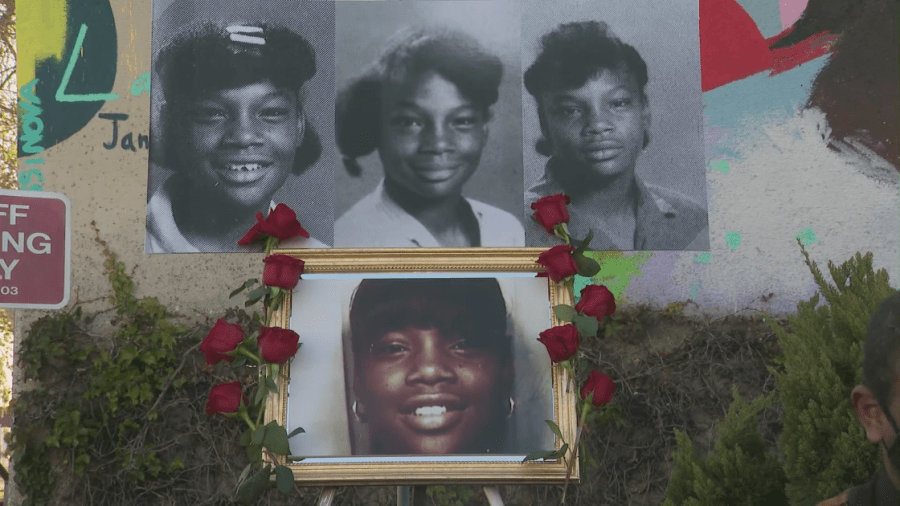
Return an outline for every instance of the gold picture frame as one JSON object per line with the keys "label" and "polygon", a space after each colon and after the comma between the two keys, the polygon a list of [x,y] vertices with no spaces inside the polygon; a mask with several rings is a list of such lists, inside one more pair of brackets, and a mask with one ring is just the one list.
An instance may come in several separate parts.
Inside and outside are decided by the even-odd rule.
{"label": "gold picture frame", "polygon": [[[552,310],[554,304],[573,304],[568,290],[546,279],[528,275],[544,270],[536,261],[542,249],[536,248],[443,249],[383,249],[315,250],[284,249],[273,252],[302,259],[305,263],[303,279],[274,315],[274,326],[292,329],[292,318],[303,312],[297,300],[328,306],[338,305],[321,301],[330,288],[342,283],[351,285],[361,278],[376,276],[383,278],[434,277],[497,277],[498,285],[524,287],[527,296],[518,299],[545,300],[547,313],[546,328],[560,324]],[[511,483],[555,484],[565,482],[567,471],[566,459],[521,462],[527,453],[463,455],[418,455],[398,456],[355,454],[345,455],[292,455],[287,458],[266,455],[267,463],[286,465],[292,470],[296,484],[309,486],[434,484],[443,483],[498,484]],[[330,408],[304,405],[305,400],[290,401],[289,397],[325,396],[328,388],[317,388],[308,381],[324,374],[342,377],[331,382],[339,389],[338,381],[347,382],[347,352],[329,362],[344,371],[335,373],[327,360],[314,359],[314,364],[303,363],[305,350],[316,347],[343,350],[346,346],[346,329],[339,346],[320,336],[334,333],[311,329],[304,339],[304,328],[295,328],[301,335],[301,347],[290,366],[277,378],[278,391],[266,400],[265,422],[275,421],[293,431],[291,418],[310,417],[309,413],[326,413]],[[552,386],[546,403],[552,407],[552,418],[566,441],[574,441],[576,433],[575,390],[566,371],[550,362],[537,337],[532,324],[536,349],[523,339],[514,342],[513,347],[529,348],[533,363],[540,359],[539,372],[548,377]],[[539,447],[526,452],[559,449],[563,443],[540,418],[522,420],[553,444],[553,448]],[[341,433],[340,422],[330,418],[317,429],[296,436],[291,440],[306,438],[314,445],[330,432]],[[333,318],[311,308],[313,316],[304,316],[303,321],[328,321],[329,328],[335,328]],[[520,370],[517,363],[515,373],[523,382],[541,374]],[[340,395],[328,395],[329,404],[339,404],[332,412],[340,414]],[[580,482],[580,469],[576,461],[569,481]],[[302,376],[292,394],[290,375]],[[346,414],[348,427],[352,423],[352,415]],[[542,320],[542,310],[537,316],[528,318]],[[346,315],[341,322],[342,330],[346,324]],[[309,370],[320,366],[319,372]]]}

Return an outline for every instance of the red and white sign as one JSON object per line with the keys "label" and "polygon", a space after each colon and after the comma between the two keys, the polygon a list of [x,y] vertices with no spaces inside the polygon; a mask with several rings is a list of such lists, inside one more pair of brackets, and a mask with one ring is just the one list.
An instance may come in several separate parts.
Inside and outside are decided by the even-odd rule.
{"label": "red and white sign", "polygon": [[58,309],[68,304],[70,289],[71,225],[70,202],[64,194],[48,192],[0,190],[0,308]]}

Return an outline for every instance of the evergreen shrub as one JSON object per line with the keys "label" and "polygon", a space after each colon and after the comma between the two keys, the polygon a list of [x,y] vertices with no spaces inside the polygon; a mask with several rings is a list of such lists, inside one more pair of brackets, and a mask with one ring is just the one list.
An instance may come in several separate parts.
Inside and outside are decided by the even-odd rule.
{"label": "evergreen shrub", "polygon": [[[746,404],[737,394],[724,421],[718,424],[714,450],[703,460],[695,454],[691,440],[686,434],[676,431],[678,448],[674,455],[674,467],[667,490],[665,505],[703,506],[725,504],[772,505],[812,506],[853,486],[867,481],[882,465],[876,445],[869,444],[850,404],[850,392],[861,380],[862,352],[868,320],[881,301],[893,292],[885,269],[874,272],[871,253],[857,255],[839,266],[829,261],[828,270],[834,285],[830,284],[801,244],[801,251],[821,293],[800,304],[786,327],[771,323],[783,353],[774,360],[779,366],[773,369],[778,399],[758,398]],[[782,432],[778,438],[778,455],[765,449],[756,416],[771,402],[778,400],[783,404]]]}

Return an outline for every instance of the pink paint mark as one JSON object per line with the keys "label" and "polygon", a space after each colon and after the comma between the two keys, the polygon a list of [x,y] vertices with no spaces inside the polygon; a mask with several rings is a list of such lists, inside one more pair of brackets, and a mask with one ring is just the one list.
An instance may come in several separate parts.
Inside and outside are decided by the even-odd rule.
{"label": "pink paint mark", "polygon": [[805,9],[808,3],[808,0],[780,0],[780,16],[783,28],[787,28],[793,25],[799,18]]}
{"label": "pink paint mark", "polygon": [[701,85],[703,91],[708,91],[772,68],[772,55],[769,50],[769,45],[750,16],[736,0],[699,0],[699,15],[701,70]]}

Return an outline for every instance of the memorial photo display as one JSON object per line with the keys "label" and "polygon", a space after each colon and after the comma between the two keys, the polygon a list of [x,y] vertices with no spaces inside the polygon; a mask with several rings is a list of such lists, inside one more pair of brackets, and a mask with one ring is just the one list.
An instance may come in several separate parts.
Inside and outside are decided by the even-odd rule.
{"label": "memorial photo display", "polygon": [[593,232],[593,250],[709,250],[697,0],[585,1],[438,0],[425,2],[312,1],[264,0],[250,4],[229,0],[162,0],[154,2],[151,111],[151,145],[145,248],[147,253],[256,251],[236,243],[257,217],[279,202],[288,203],[310,235],[285,245],[294,248],[477,248],[549,246],[553,240],[531,217],[530,203],[544,196],[565,192],[570,198],[570,233],[578,240]]}
{"label": "memorial photo display", "polygon": [[[495,248],[488,258],[475,261],[461,249],[403,250],[407,263],[396,261],[397,250],[338,251],[278,250],[305,259],[306,273],[274,319],[299,334],[303,350],[291,362],[287,377],[280,380],[279,393],[268,402],[265,419],[279,422],[289,433],[300,427],[306,432],[291,439],[288,461],[297,481],[312,484],[326,476],[329,483],[354,483],[376,480],[456,479],[479,480],[491,475],[502,481],[565,480],[565,465],[561,459],[521,464],[527,454],[558,449],[561,444],[544,422],[552,419],[569,439],[574,435],[574,388],[563,386],[564,371],[550,363],[545,347],[534,337],[556,323],[550,307],[567,299],[569,292],[535,275],[534,253]],[[481,466],[475,470],[459,464]]]}

